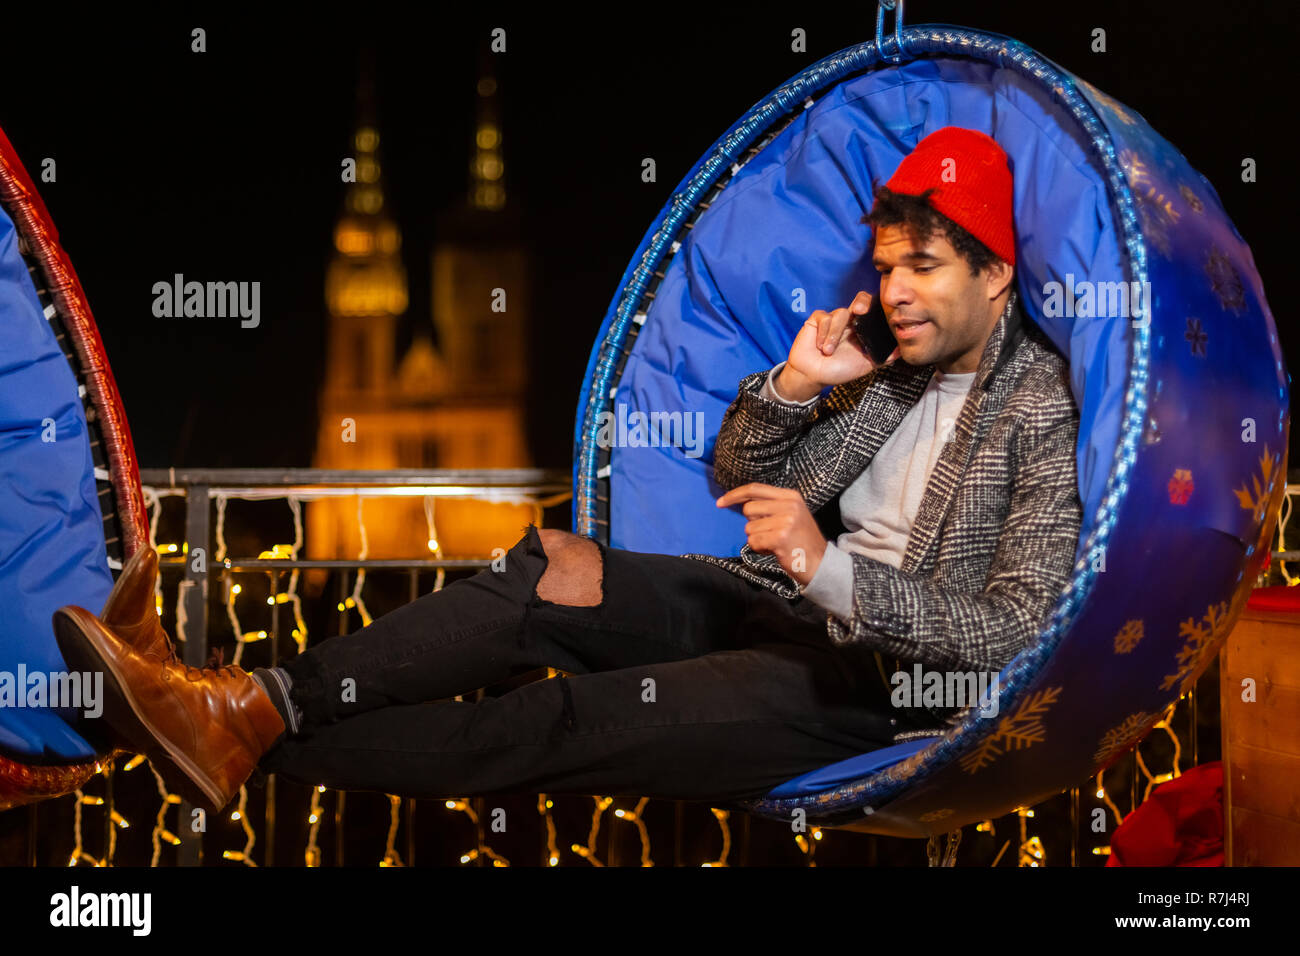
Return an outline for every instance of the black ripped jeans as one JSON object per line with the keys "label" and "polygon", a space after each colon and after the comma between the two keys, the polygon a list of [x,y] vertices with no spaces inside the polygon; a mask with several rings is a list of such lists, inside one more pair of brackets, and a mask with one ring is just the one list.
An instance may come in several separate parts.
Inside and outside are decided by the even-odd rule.
{"label": "black ripped jeans", "polygon": [[[286,737],[263,757],[258,769],[307,784],[421,797],[547,793],[592,794],[717,801],[758,796],[802,773],[893,743],[893,733],[917,726],[906,709],[894,709],[871,654],[830,645],[823,610],[804,597],[791,601],[703,561],[602,547],[603,579],[600,605],[580,608],[550,603],[534,592],[548,561],[535,525],[529,526],[498,572],[488,568],[411,602],[350,635],[331,638],[282,665],[293,679],[292,697],[305,716],[301,734]],[[539,680],[475,703],[449,699],[547,665],[575,675]]]}

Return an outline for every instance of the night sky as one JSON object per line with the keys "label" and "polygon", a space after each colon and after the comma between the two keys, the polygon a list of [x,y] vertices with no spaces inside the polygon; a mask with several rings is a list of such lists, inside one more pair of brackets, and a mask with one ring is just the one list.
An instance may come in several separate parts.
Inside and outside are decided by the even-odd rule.
{"label": "night sky", "polygon": [[[755,12],[762,8],[656,4],[593,14],[492,4],[479,19],[409,19],[411,7],[297,8],[292,18],[229,15],[226,11],[42,15],[27,28],[5,27],[0,122],[41,191],[90,300],[124,402],[142,467],[310,466],[323,355],[324,273],[343,196],[338,163],[351,152],[359,49],[368,42],[375,50],[381,157],[388,208],[399,220],[410,287],[408,324],[429,322],[429,260],[437,213],[462,200],[467,186],[478,52],[496,25],[508,30],[508,52],[497,56],[509,201],[522,207],[523,239],[535,254],[529,437],[536,465],[569,469],[573,423],[590,346],[632,252],[684,173],[749,106],[815,60],[869,38],[874,32],[874,4],[862,3]],[[1282,280],[1294,271],[1295,157],[1289,151],[1295,89],[1288,72],[1296,15],[1260,3],[906,3],[905,23],[960,23],[1016,37],[1140,113],[1210,179],[1253,252],[1290,362],[1296,346]],[[262,321],[258,329],[240,329],[238,321],[154,319],[152,285],[179,272],[198,280],[262,281]],[[190,53],[190,29],[207,29],[208,53]],[[808,30],[808,53],[789,52],[793,27]],[[39,183],[41,159],[57,160],[58,183]],[[1107,29],[1108,53],[1090,52],[1090,30]],[[1258,160],[1258,183],[1241,183],[1241,159]],[[658,183],[641,182],[640,159],[657,159]]]}

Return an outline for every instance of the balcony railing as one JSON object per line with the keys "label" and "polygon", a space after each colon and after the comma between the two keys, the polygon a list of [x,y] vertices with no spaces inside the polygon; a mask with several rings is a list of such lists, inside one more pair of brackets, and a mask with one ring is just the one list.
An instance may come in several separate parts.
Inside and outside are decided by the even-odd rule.
{"label": "balcony railing", "polygon": [[[347,572],[357,572],[358,590],[367,570],[409,572],[409,601],[419,596],[419,572],[437,570],[440,588],[445,570],[475,570],[489,565],[492,558],[444,558],[438,557],[318,559],[302,558],[303,530],[300,502],[352,496],[362,499],[406,497],[435,501],[461,499],[531,505],[536,525],[546,525],[545,509],[556,508],[551,525],[567,527],[572,477],[566,472],[537,469],[402,469],[382,470],[260,469],[143,469],[140,476],[151,511],[151,542],[154,546],[164,497],[184,497],[183,542],[174,558],[161,554],[159,568],[180,570],[175,636],[182,661],[198,668],[210,663],[210,596],[219,582],[229,588],[234,576],[258,571],[269,575],[270,622],[264,633],[271,650],[268,666],[277,664],[285,626],[282,574],[308,570],[338,571],[339,633],[351,633],[349,609],[355,605],[346,591]],[[234,500],[253,501],[284,500],[293,511],[296,540],[290,553],[271,557],[225,554],[226,504]],[[202,861],[202,834],[193,834],[185,825],[193,809],[182,800],[174,838],[179,865],[199,865]],[[266,780],[264,825],[260,836],[264,865],[273,864],[276,839],[276,783],[273,775]],[[415,799],[400,800],[406,835],[406,864],[413,862]],[[336,793],[334,865],[342,865],[345,793]],[[477,849],[486,847],[481,800],[468,808],[478,834]],[[400,798],[393,797],[393,822],[386,859],[400,860],[392,841],[398,819]],[[193,560],[198,547],[207,548],[205,560]],[[319,803],[314,793],[312,819],[315,823]],[[242,859],[241,851],[225,852],[226,858]],[[484,863],[489,854],[475,855],[475,862]],[[111,803],[105,807],[106,818],[112,815]],[[106,791],[111,802],[111,779]]]}

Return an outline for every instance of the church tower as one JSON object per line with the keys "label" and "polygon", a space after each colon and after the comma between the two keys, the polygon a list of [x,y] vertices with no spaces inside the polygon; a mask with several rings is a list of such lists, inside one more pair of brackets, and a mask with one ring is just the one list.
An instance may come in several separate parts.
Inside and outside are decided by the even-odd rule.
{"label": "church tower", "polygon": [[[532,466],[526,446],[524,416],[530,310],[529,257],[523,243],[519,202],[509,194],[499,83],[487,45],[481,46],[475,87],[475,124],[468,152],[467,188],[462,201],[438,216],[431,259],[432,318],[440,353],[445,363],[449,407],[443,423],[442,467],[516,468]],[[439,505],[438,531],[449,548],[458,547],[484,554],[517,541],[526,523],[538,517],[529,506],[459,500]]]}
{"label": "church tower", "polygon": [[[521,221],[518,201],[512,201],[508,191],[499,88],[487,50],[480,52],[476,97],[476,123],[469,156],[468,183],[464,201],[438,218],[437,240],[432,257],[433,321],[458,394],[494,399],[520,408],[526,381],[526,338],[528,330],[528,258],[521,242]],[[494,460],[514,454],[500,443],[490,455]]]}
{"label": "church tower", "polygon": [[329,264],[326,281],[326,302],[330,318],[326,354],[325,397],[330,405],[361,401],[370,409],[381,406],[391,381],[396,322],[406,312],[408,292],[406,273],[400,257],[401,234],[386,208],[378,154],[380,137],[374,117],[373,79],[365,66],[358,91],[359,123],[352,140],[355,182],[347,188],[343,212],[334,230],[334,253]]}
{"label": "church tower", "polygon": [[[348,184],[326,279],[328,329],[315,467],[346,469],[529,467],[523,412],[528,324],[528,257],[520,241],[517,204],[508,202],[496,80],[485,52],[476,80],[476,117],[464,200],[436,220],[436,243],[431,255],[432,322],[416,324],[409,349],[395,362],[395,335],[407,309],[407,279],[400,255],[402,235],[385,204],[380,158],[380,136],[375,117],[373,59],[364,57],[358,91],[358,124],[352,145],[357,181]],[[535,514],[531,506],[501,502],[395,496],[364,499],[363,514],[368,557],[485,557],[514,543]],[[343,558],[360,552],[361,538],[356,497],[310,503],[308,553],[314,558]]]}

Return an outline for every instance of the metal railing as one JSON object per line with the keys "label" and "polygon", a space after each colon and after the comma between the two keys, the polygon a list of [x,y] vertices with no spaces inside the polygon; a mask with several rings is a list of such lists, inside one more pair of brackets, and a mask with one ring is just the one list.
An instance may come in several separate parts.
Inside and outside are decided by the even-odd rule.
{"label": "metal railing", "polygon": [[[196,547],[211,548],[213,541],[213,503],[232,499],[306,501],[345,496],[469,499],[534,505],[537,525],[543,525],[543,509],[567,502],[571,496],[571,476],[566,472],[537,469],[400,469],[384,470],[258,469],[143,469],[140,476],[147,496],[160,512],[162,496],[184,495],[184,539],[188,553],[172,558],[160,557],[160,567],[183,568],[176,615],[185,622],[178,652],[185,664],[201,668],[209,662],[209,596],[214,578],[242,572],[265,571],[271,578],[270,667],[279,663],[278,638],[282,635],[281,603],[273,599],[279,592],[280,573],[314,569],[346,571],[385,570],[409,571],[409,601],[418,598],[418,574],[424,570],[476,569],[488,566],[491,558],[307,559],[295,557],[217,556],[214,560],[192,561]],[[264,865],[274,864],[276,791],[274,774],[266,779]],[[178,825],[177,864],[202,864],[202,835]],[[346,794],[337,792],[334,865],[343,862],[343,816]],[[413,861],[415,800],[408,798],[405,802],[408,865]],[[347,633],[346,575],[338,575],[340,633]],[[178,818],[188,821],[192,808],[182,799]],[[478,812],[479,846],[483,846],[482,813]]]}

